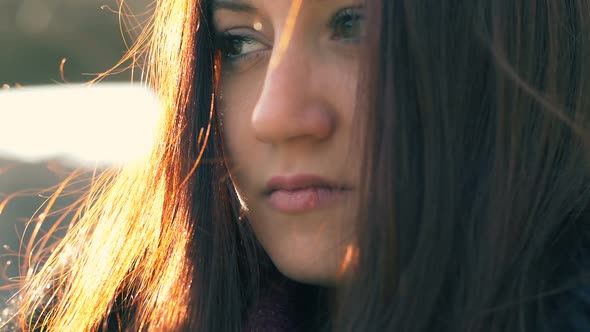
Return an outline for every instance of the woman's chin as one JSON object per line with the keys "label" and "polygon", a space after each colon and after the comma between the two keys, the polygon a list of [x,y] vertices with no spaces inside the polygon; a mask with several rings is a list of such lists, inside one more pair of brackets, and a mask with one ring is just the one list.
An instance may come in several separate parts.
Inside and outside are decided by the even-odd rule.
{"label": "woman's chin", "polygon": [[276,267],[284,276],[294,281],[302,283],[329,287],[337,285],[342,273],[342,259],[343,255],[340,250],[334,250],[328,255],[317,255],[318,250],[314,250],[291,250],[287,249],[279,253],[267,251]]}

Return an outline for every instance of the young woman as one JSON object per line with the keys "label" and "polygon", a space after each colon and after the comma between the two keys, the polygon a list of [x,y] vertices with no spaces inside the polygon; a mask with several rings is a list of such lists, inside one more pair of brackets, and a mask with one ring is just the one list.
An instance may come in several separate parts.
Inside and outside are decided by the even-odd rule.
{"label": "young woman", "polygon": [[135,331],[581,331],[590,330],[589,176],[590,60],[590,2],[583,0],[538,1],[528,0],[209,0],[161,0],[156,3],[154,20],[132,53],[144,50],[147,80],[159,93],[166,109],[161,135],[148,163],[123,169],[109,185],[97,188],[79,220],[38,272],[27,278],[18,322],[23,329],[43,328],[50,331],[130,330]]}

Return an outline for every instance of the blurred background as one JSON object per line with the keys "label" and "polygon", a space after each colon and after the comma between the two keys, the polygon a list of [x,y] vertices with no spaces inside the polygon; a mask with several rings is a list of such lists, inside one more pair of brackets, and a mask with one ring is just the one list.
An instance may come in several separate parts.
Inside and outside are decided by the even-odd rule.
{"label": "blurred background", "polygon": [[[126,49],[122,35],[118,12],[119,6],[116,0],[0,0],[0,83],[12,85],[19,83],[25,86],[58,82],[62,82],[60,75],[60,63],[63,58],[67,59],[64,67],[65,79],[70,82],[85,82],[92,78],[92,74],[103,72],[117,63]],[[148,0],[126,0],[124,4],[136,13],[136,19],[140,21],[146,18],[145,12],[148,8]],[[129,77],[129,72],[109,78],[115,81],[126,81]],[[126,33],[134,34],[133,30]]]}
{"label": "blurred background", "polygon": [[[118,12],[119,6],[116,0],[0,0],[0,254],[0,266],[6,279],[17,275],[18,262],[13,254],[19,251],[26,224],[33,216],[40,217],[35,212],[60,183],[75,169],[83,170],[86,180],[96,166],[100,169],[123,162],[139,150],[135,144],[146,136],[158,110],[157,103],[149,91],[142,90],[138,84],[131,86],[131,75],[129,71],[110,76],[91,91],[78,85],[115,66],[127,49],[124,39],[136,35],[149,14],[151,0],[126,0],[125,3],[136,16],[125,18],[132,25],[124,25]],[[55,210],[68,206],[78,197],[78,193],[58,200]],[[50,225],[58,216],[49,216],[46,225]],[[130,137],[135,137],[135,141],[128,144]],[[0,298],[7,295],[0,290]],[[85,188],[82,182],[77,188]]]}

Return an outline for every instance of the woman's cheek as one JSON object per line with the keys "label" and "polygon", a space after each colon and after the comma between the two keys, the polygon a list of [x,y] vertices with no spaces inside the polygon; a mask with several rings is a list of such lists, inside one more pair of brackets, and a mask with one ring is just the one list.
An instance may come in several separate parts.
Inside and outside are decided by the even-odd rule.
{"label": "woman's cheek", "polygon": [[230,77],[220,83],[220,91],[222,98],[219,99],[219,105],[222,127],[222,133],[224,141],[225,161],[230,173],[230,177],[242,196],[247,195],[247,189],[249,180],[247,175],[252,168],[252,165],[256,163],[257,157],[260,153],[261,147],[250,126],[252,113],[256,105],[256,84],[249,84],[241,77]]}

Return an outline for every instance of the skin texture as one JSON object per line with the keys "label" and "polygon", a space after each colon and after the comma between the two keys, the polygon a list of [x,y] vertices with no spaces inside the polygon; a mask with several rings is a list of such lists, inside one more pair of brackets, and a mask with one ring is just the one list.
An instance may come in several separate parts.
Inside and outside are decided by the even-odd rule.
{"label": "skin texture", "polygon": [[[223,33],[246,35],[250,39],[238,41],[238,48],[227,50],[227,38],[220,48],[223,54],[219,99],[227,160],[232,180],[241,198],[256,236],[279,270],[288,277],[301,282],[328,285],[337,282],[343,268],[347,249],[354,241],[352,236],[358,201],[360,140],[356,129],[355,104],[360,43],[359,35],[362,18],[341,15],[343,10],[352,9],[359,13],[359,3],[349,0],[303,1],[292,30],[286,25],[293,2],[272,0],[242,0],[231,3],[253,7],[245,10],[226,8],[221,1],[214,8],[214,22],[216,33],[223,40]],[[350,189],[330,203],[303,212],[287,213],[273,208],[265,189],[268,181],[274,176],[291,176],[303,174],[319,176]],[[284,49],[278,46],[285,34],[291,35]],[[241,54],[239,58],[231,57],[235,54]]]}

